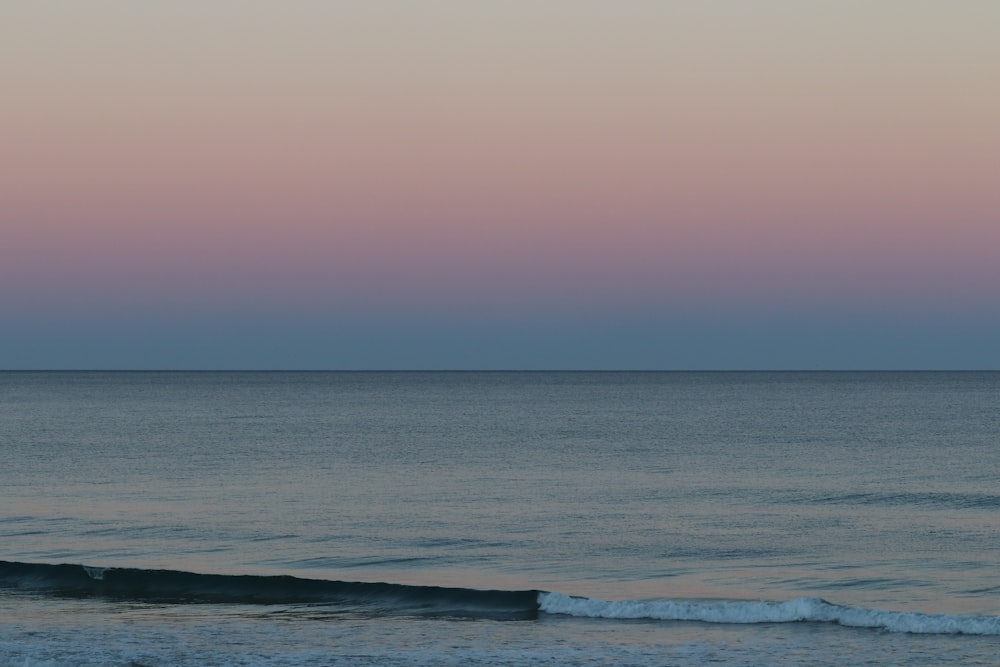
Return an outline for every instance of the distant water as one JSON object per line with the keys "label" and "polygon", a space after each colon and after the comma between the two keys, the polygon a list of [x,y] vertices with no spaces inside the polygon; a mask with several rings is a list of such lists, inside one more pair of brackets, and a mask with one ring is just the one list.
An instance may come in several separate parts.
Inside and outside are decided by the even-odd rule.
{"label": "distant water", "polygon": [[888,665],[994,665],[1000,652],[1000,373],[78,373],[0,373],[0,666],[129,665]]}

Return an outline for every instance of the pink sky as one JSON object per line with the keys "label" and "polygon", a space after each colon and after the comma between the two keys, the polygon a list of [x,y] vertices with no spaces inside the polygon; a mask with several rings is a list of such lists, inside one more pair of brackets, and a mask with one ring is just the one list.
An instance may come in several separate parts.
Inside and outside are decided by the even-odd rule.
{"label": "pink sky", "polygon": [[471,309],[515,319],[658,316],[670,311],[821,313],[982,314],[1000,305],[1000,4],[991,1],[919,2],[644,2],[363,2],[143,3],[100,1],[6,4],[0,11],[0,62],[4,63],[0,172],[0,304],[27,329],[65,314],[168,311],[195,326],[204,313],[230,309],[286,317],[327,312],[386,319],[426,311],[454,318]]}

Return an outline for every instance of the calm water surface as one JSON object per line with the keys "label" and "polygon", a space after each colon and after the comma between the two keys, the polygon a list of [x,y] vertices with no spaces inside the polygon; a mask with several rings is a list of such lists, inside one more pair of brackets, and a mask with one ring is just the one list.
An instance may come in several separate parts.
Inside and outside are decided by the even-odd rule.
{"label": "calm water surface", "polygon": [[[995,664],[1000,642],[1000,373],[0,373],[0,665],[152,664],[671,664]],[[380,582],[384,588],[351,589],[338,582]],[[308,582],[267,579],[290,575]]]}

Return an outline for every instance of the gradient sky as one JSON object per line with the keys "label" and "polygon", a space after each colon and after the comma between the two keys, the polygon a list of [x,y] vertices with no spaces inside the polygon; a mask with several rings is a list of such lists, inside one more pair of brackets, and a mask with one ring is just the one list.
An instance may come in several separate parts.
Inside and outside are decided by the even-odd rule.
{"label": "gradient sky", "polygon": [[585,369],[1000,369],[1000,3],[995,0],[503,0],[170,0],[51,0],[0,4],[0,368]]}

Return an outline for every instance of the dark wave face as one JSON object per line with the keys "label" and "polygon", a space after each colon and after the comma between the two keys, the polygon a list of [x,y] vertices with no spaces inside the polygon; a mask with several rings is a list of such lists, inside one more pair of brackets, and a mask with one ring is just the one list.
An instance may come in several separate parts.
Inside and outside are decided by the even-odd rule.
{"label": "dark wave face", "polygon": [[125,600],[186,603],[283,604],[305,603],[332,606],[332,610],[362,614],[462,618],[486,618],[496,620],[532,620],[538,615],[538,590],[506,591],[308,579],[290,576],[224,575],[167,570],[152,570],[128,568],[100,568],[74,564],[40,564],[0,561],[0,587],[67,597],[101,597]]}

